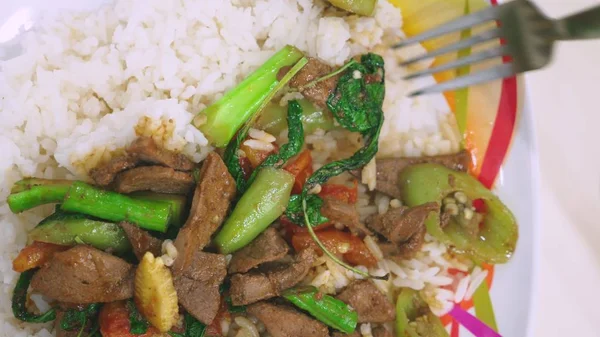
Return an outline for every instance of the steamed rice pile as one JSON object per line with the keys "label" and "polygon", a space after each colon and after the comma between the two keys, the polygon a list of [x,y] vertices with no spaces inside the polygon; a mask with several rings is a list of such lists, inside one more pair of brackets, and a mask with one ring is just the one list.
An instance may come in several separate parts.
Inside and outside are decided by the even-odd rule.
{"label": "steamed rice pile", "polygon": [[[151,136],[166,148],[183,152],[199,163],[212,149],[203,134],[189,124],[193,116],[219,98],[284,45],[290,44],[333,65],[341,65],[352,56],[370,51],[381,54],[386,62],[386,96],[384,107],[386,121],[382,131],[379,156],[412,156],[446,154],[458,151],[459,139],[454,120],[442,96],[422,98],[406,98],[407,92],[432,80],[409,83],[400,80],[406,71],[396,65],[399,61],[422,51],[420,46],[400,51],[390,51],[384,46],[403,38],[400,11],[384,0],[380,0],[374,17],[348,16],[327,6],[321,0],[120,0],[89,13],[62,13],[57,17],[43,18],[35,30],[22,35],[23,55],[0,62],[0,151],[3,155],[0,167],[0,336],[51,336],[49,325],[23,326],[12,317],[10,296],[17,276],[12,270],[11,261],[25,244],[27,231],[51,211],[52,207],[44,207],[18,215],[12,215],[5,201],[14,182],[24,177],[87,179],[89,169],[109,159],[139,135]],[[448,273],[449,267],[465,271],[471,267],[449,255],[445,246],[428,237],[422,251],[416,258],[399,264],[383,259],[374,240],[368,237],[365,242],[379,259],[379,268],[371,272],[382,274],[391,272],[390,281],[377,281],[378,287],[392,298],[401,286],[425,291],[433,311],[442,315],[453,302],[469,296],[486,275],[478,269],[470,275]],[[314,149],[315,168],[339,156],[348,156],[359,141],[342,132],[317,130],[306,142]],[[343,287],[357,276],[321,257],[307,281],[330,293]],[[374,188],[373,164],[366,167],[358,205],[363,217],[401,205],[399,201],[377,194],[367,193]],[[231,334],[254,336],[265,330],[251,318],[241,317],[222,324]],[[39,309],[46,310],[48,305],[39,297],[31,296]],[[370,326],[359,327],[363,336],[370,336]]]}

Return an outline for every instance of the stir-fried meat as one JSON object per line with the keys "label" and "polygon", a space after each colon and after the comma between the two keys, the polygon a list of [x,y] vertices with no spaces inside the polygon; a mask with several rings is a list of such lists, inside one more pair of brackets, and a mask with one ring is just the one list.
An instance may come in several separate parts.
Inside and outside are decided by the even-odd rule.
{"label": "stir-fried meat", "polygon": [[336,297],[340,300],[354,308],[358,314],[358,323],[364,323],[368,322],[373,323],[384,323],[395,319],[394,307],[383,293],[382,294],[370,280],[356,280],[349,285]]}
{"label": "stir-fried meat", "polygon": [[[468,169],[471,159],[469,154],[464,150],[456,154],[428,157],[400,158],[376,159],[376,169],[377,175],[376,190],[396,198],[401,199],[402,196],[398,182],[399,174],[403,169],[411,165],[425,163],[434,163],[443,165],[453,170],[460,171],[465,171]],[[353,174],[360,175],[360,171],[355,171]]]}
{"label": "stir-fried meat", "polygon": [[161,248],[162,242],[158,239],[149,234],[148,232],[131,223],[123,221],[119,223],[119,224],[126,234],[128,239],[130,242],[134,253],[140,261],[146,252],[151,252],[155,256],[161,256]]}
{"label": "stir-fried meat", "polygon": [[426,233],[426,228],[423,226],[420,230],[407,241],[401,244],[397,244],[389,242],[385,243],[380,243],[380,248],[382,252],[385,257],[393,260],[400,261],[413,258],[417,252],[419,252],[424,242],[424,238]]}
{"label": "stir-fried meat", "polygon": [[245,274],[236,274],[232,276],[231,281],[230,293],[233,305],[245,305],[277,296],[284,290],[294,286],[300,282],[308,273],[316,257],[315,251],[311,249],[305,249],[298,253],[293,263],[280,263],[273,266],[267,266],[256,272],[252,271]]}
{"label": "stir-fried meat", "polygon": [[397,244],[401,244],[412,238],[424,225],[425,221],[431,212],[439,211],[437,203],[429,203],[410,208],[404,207],[389,210],[384,214],[378,214],[370,216],[366,221],[368,226],[391,242]]}
{"label": "stir-fried meat", "polygon": [[333,332],[332,337],[362,337],[361,333],[359,332],[359,328],[352,333],[348,334],[342,332],[336,331]]}
{"label": "stir-fried meat", "polygon": [[393,337],[393,336],[392,332],[391,332],[384,327],[382,326],[378,326],[373,329],[372,332],[373,337]]}
{"label": "stir-fried meat", "polygon": [[194,180],[191,174],[186,172],[177,171],[171,168],[160,166],[142,166],[119,173],[115,180],[115,191],[122,193],[129,193],[137,191],[150,191],[162,193],[187,194],[193,189],[194,184]]}
{"label": "stir-fried meat", "polygon": [[172,268],[176,275],[188,267],[192,261],[194,253],[201,250],[210,242],[211,236],[223,222],[236,190],[235,182],[221,158],[218,154],[212,152],[206,158],[200,171],[199,180],[194,193],[190,214],[185,224],[178,234],[174,243],[178,252],[178,256]]}
{"label": "stir-fried meat", "polygon": [[133,168],[139,163],[139,159],[134,156],[125,155],[123,156],[119,156],[114,158],[107,163],[103,165],[97,167],[90,170],[89,174],[96,184],[102,186],[107,186],[112,183],[117,174],[128,169]]}
{"label": "stir-fried meat", "polygon": [[289,247],[283,238],[279,234],[275,228],[270,227],[247,246],[233,254],[232,258],[229,265],[229,273],[244,273],[258,266],[263,263],[275,261],[284,257],[289,252]]}
{"label": "stir-fried meat", "polygon": [[227,272],[226,258],[222,255],[197,251],[193,256],[191,263],[178,275],[174,278],[174,285],[178,295],[179,303],[193,316],[200,321],[206,324],[211,324],[218,312],[221,298],[219,292],[219,288],[225,277]]}
{"label": "stir-fried meat", "polygon": [[321,210],[322,214],[334,223],[338,223],[348,228],[353,233],[357,235],[369,235],[372,233],[360,222],[358,210],[357,210],[355,205],[347,203],[331,197],[326,197],[322,199],[324,200]]}
{"label": "stir-fried meat", "polygon": [[80,245],[63,252],[58,253],[34,275],[31,284],[32,289],[43,295],[58,301],[73,303],[86,303],[107,302],[131,298],[133,294],[133,281],[134,269],[132,265],[119,258],[89,246]]}
{"label": "stir-fried meat", "polygon": [[259,302],[248,307],[248,313],[258,318],[264,325],[271,337],[325,337],[329,336],[329,332],[327,326],[290,307],[263,302]]}
{"label": "stir-fried meat", "polygon": [[[333,72],[334,68],[314,58],[309,58],[308,63],[293,77],[289,83],[290,87],[293,88],[299,89],[303,96],[315,105],[323,109],[327,109],[327,100],[329,96],[335,88],[339,79],[339,75],[333,76],[325,80],[319,82],[313,85],[307,86],[306,85],[313,81]],[[282,68],[278,75],[279,78],[283,77],[291,68]]]}
{"label": "stir-fried meat", "polygon": [[189,158],[182,154],[167,150],[157,145],[153,139],[149,137],[139,137],[128,147],[127,152],[136,157],[141,161],[166,166],[181,171],[190,171],[194,169],[195,165]]}

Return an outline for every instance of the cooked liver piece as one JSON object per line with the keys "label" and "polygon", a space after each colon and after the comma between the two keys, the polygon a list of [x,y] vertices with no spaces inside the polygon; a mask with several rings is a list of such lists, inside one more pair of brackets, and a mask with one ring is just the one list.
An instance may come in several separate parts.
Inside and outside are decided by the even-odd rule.
{"label": "cooked liver piece", "polygon": [[269,266],[263,270],[255,272],[254,271],[243,274],[236,274],[232,276],[231,281],[230,293],[233,305],[245,305],[277,296],[284,290],[294,286],[300,282],[308,273],[316,257],[315,251],[311,249],[305,249],[298,253],[294,262],[277,264],[273,266]]}
{"label": "cooked liver piece", "polygon": [[119,173],[115,180],[114,190],[120,193],[129,193],[137,191],[150,191],[162,193],[185,194],[189,193],[194,188],[194,179],[190,173],[178,171],[168,167],[158,166],[142,166]]}
{"label": "cooked liver piece", "polygon": [[376,190],[396,198],[401,199],[402,197],[398,182],[399,173],[405,168],[411,165],[425,163],[435,163],[443,165],[451,169],[459,171],[465,171],[468,169],[471,159],[469,154],[465,150],[456,154],[427,157],[376,159],[376,165],[377,179]]}
{"label": "cooked liver piece", "polygon": [[380,292],[372,282],[368,280],[356,280],[349,285],[336,297],[340,300],[354,308],[358,314],[358,323],[382,323],[395,320],[395,316],[394,307],[384,294]]}
{"label": "cooked liver piece", "polygon": [[131,298],[133,294],[133,285],[134,267],[121,259],[89,246],[79,245],[61,253],[56,253],[50,261],[34,274],[31,284],[32,289],[43,295],[58,301],[72,303],[85,303],[108,302]]}
{"label": "cooked liver piece", "polygon": [[393,334],[384,327],[382,326],[378,326],[373,329],[372,332],[373,337],[394,337]]}
{"label": "cooked liver piece", "polygon": [[190,171],[194,169],[195,165],[189,158],[182,154],[171,151],[158,146],[152,138],[148,137],[139,137],[128,147],[127,152],[145,162],[163,165],[181,171]]}
{"label": "cooked liver piece", "polygon": [[289,252],[289,247],[283,238],[279,234],[275,228],[270,227],[248,245],[235,253],[233,255],[229,265],[229,273],[244,273],[266,262],[270,262],[278,260],[284,257]]}
{"label": "cooked liver piece", "polygon": [[201,250],[210,242],[211,236],[223,222],[236,190],[235,182],[229,173],[219,154],[212,152],[206,158],[201,169],[198,182],[195,189],[190,214],[185,224],[178,234],[174,243],[178,251],[178,256],[172,268],[176,275],[188,267],[192,261],[194,253]]}
{"label": "cooked liver piece", "polygon": [[130,241],[134,253],[140,261],[146,252],[150,252],[156,257],[161,256],[161,249],[162,241],[154,237],[144,230],[135,225],[128,222],[123,221],[118,224],[122,227],[125,232],[129,241]]}
{"label": "cooked liver piece", "polygon": [[[299,88],[309,83],[314,80],[324,76],[334,71],[334,68],[314,58],[309,58],[308,63],[293,77],[289,83],[291,88]],[[327,109],[327,100],[330,94],[334,91],[340,76],[337,75],[317,83],[310,87],[302,89],[300,91],[304,97],[317,106],[323,109]],[[281,77],[290,69],[284,69],[279,75]]]}
{"label": "cooked liver piece", "polygon": [[430,213],[440,210],[437,203],[429,203],[410,208],[408,207],[392,208],[383,214],[375,214],[366,219],[367,226],[383,236],[392,243],[401,244],[412,238],[415,234],[419,232]]}
{"label": "cooked liver piece", "polygon": [[398,262],[412,258],[420,251],[422,246],[424,242],[424,238],[426,233],[426,229],[427,228],[423,227],[407,241],[401,244],[397,244],[389,242],[380,243],[379,245],[382,252],[385,257]]}
{"label": "cooked liver piece", "polygon": [[179,274],[174,279],[174,285],[178,295],[179,303],[193,316],[200,321],[208,325],[213,321],[219,309],[221,299],[219,288],[225,277],[227,272],[226,270],[227,266],[224,255],[208,253],[197,251],[193,256],[192,262]]}
{"label": "cooked liver piece", "polygon": [[89,174],[96,184],[102,186],[107,186],[112,183],[117,174],[128,169],[135,167],[140,161],[134,156],[125,155],[123,156],[119,156],[112,159],[105,164],[97,167],[90,170]]}
{"label": "cooked liver piece", "polygon": [[353,233],[357,235],[368,235],[372,233],[360,222],[358,210],[354,204],[350,204],[331,197],[326,197],[322,199],[324,200],[321,210],[323,215],[328,218],[331,222],[338,223],[345,226]]}
{"label": "cooked liver piece", "polygon": [[263,302],[259,302],[248,307],[248,312],[258,318],[264,325],[270,336],[275,337],[328,337],[329,333],[328,329],[325,325],[290,307]]}

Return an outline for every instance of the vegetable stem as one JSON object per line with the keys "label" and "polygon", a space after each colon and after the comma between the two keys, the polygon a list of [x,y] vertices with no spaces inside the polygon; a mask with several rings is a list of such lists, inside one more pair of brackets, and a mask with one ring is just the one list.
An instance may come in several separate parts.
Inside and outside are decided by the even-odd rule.
{"label": "vegetable stem", "polygon": [[44,204],[61,202],[73,182],[65,180],[48,180],[44,179],[28,178],[15,183],[7,200],[10,208],[13,213],[19,213],[24,211]]}
{"label": "vegetable stem", "polygon": [[275,54],[265,63],[233,89],[226,93],[222,98],[199,114],[192,122],[195,127],[200,129],[213,145],[220,147],[226,146],[240,127],[266,104],[280,88],[284,86],[291,77],[277,81],[277,74],[281,68],[296,64],[303,56],[302,52],[292,46],[288,45]]}
{"label": "vegetable stem", "polygon": [[244,192],[248,184],[244,177],[243,171],[240,165],[239,160],[238,150],[242,142],[245,138],[250,127],[260,115],[260,114],[269,103],[273,96],[289,82],[293,76],[299,72],[309,61],[305,58],[301,58],[288,72],[270,93],[262,103],[255,114],[246,123],[239,131],[234,141],[230,142],[227,147],[224,154],[225,162],[231,174],[234,178],[236,182],[236,186],[239,194]]}
{"label": "vegetable stem", "polygon": [[116,222],[121,221],[128,221],[136,224],[140,227],[144,229],[162,232],[166,232],[171,216],[171,206],[169,203],[149,200],[137,200],[119,193],[102,190],[82,182],[75,181],[66,195],[63,204],[60,206],[62,210],[81,213]]}
{"label": "vegetable stem", "polygon": [[329,326],[345,333],[350,334],[354,332],[356,328],[358,320],[358,316],[357,312],[353,310],[345,303],[331,296],[320,293],[316,287],[310,286],[293,289],[289,289],[281,295],[298,307],[309,312],[315,318]]}
{"label": "vegetable stem", "polygon": [[55,309],[51,309],[42,314],[38,315],[28,312],[26,305],[27,299],[27,292],[32,278],[37,269],[32,269],[22,272],[17,282],[13,293],[12,302],[12,310],[15,317],[16,318],[22,321],[32,323],[43,323],[53,321],[56,317],[56,313]]}
{"label": "vegetable stem", "polygon": [[29,241],[36,241],[71,246],[78,244],[88,244],[96,248],[103,250],[109,249],[118,254],[121,254],[131,250],[131,246],[123,229],[117,224],[96,219],[80,214],[58,211],[45,219],[32,230],[28,233]]}

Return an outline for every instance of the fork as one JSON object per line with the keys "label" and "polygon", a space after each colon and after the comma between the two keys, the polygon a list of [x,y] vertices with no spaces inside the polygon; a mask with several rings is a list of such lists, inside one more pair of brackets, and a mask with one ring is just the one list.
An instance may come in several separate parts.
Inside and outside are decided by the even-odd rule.
{"label": "fork", "polygon": [[576,14],[557,20],[548,19],[532,2],[525,0],[516,0],[502,5],[488,8],[456,19],[424,33],[407,39],[391,47],[396,49],[451,33],[469,29],[479,25],[494,21],[499,23],[478,34],[402,62],[401,65],[406,66],[423,60],[467,49],[486,42],[500,39],[501,44],[435,67],[410,74],[404,79],[413,79],[480,63],[486,60],[503,57],[505,61],[503,64],[463,76],[412,92],[410,96],[438,93],[466,87],[512,76],[517,74],[539,69],[549,64],[551,60],[554,42],[561,40],[575,40],[600,38],[600,6],[596,6]]}

